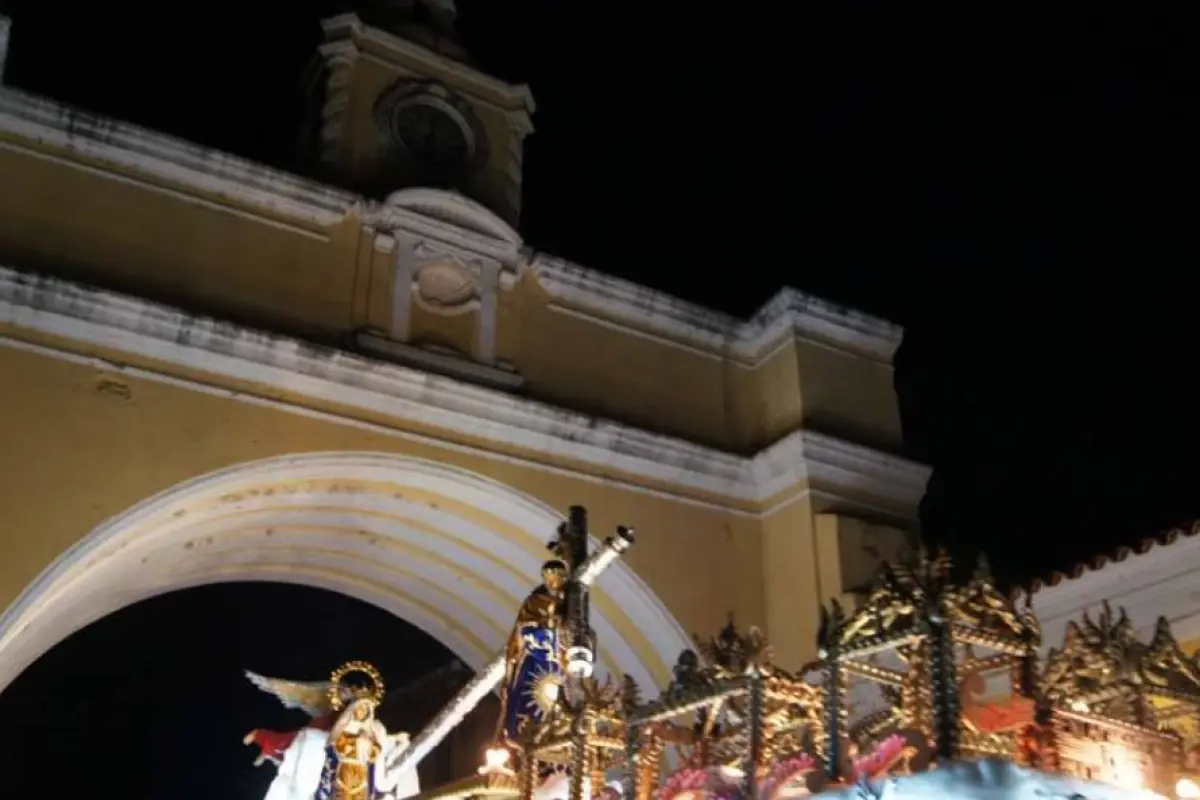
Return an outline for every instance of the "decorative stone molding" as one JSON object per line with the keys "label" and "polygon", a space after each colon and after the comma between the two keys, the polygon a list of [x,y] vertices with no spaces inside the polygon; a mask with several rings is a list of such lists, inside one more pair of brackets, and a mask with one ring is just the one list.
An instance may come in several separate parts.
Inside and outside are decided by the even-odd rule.
{"label": "decorative stone molding", "polygon": [[815,489],[876,498],[896,508],[907,510],[915,517],[917,508],[924,494],[931,472],[929,468],[904,459],[814,431],[802,430],[793,432],[753,457],[750,467],[761,499],[771,498],[804,480]]}
{"label": "decorative stone molding", "polygon": [[507,153],[507,159],[505,163],[506,187],[506,202],[515,214],[515,219],[519,220],[523,202],[522,191],[524,151],[524,140],[535,130],[527,114],[509,112],[506,116],[509,127],[509,135]]}
{"label": "decorative stone molding", "polygon": [[[906,503],[925,484],[926,468],[845,443],[834,446],[810,433],[796,434],[756,457],[748,459],[420,372],[303,344],[117,295],[0,269],[0,320],[31,330],[136,354],[178,370],[200,370],[258,384],[281,386],[316,403],[327,402],[410,420],[610,474],[623,473],[669,488],[678,495],[721,497],[714,504],[767,502],[800,475],[799,462],[826,491],[874,492]],[[588,312],[634,333],[647,332],[690,349],[751,366],[792,334],[882,361],[889,361],[902,334],[897,326],[785,289],[750,320],[741,320],[546,255],[529,253],[517,231],[483,206],[454,193],[425,189],[398,191],[381,204],[242,159],[6,88],[0,88],[0,138],[7,147],[79,161],[81,169],[107,169],[185,197],[228,203],[231,210],[253,208],[272,220],[324,229],[356,219],[377,232],[374,248],[386,253],[403,236],[481,264],[481,288],[510,289],[525,269],[564,307]],[[533,105],[526,88],[508,86],[469,70],[462,77],[509,111],[512,125],[526,125]],[[348,64],[388,35],[357,27],[357,19],[344,17],[326,23],[327,32],[341,25],[352,32],[351,41],[328,48],[327,56]],[[480,314],[488,314],[487,291],[480,291]],[[184,380],[146,371],[150,379]],[[442,58],[418,47],[420,58]],[[445,69],[468,69],[449,61]],[[495,354],[481,341],[481,354]]]}
{"label": "decorative stone molding", "polygon": [[431,313],[444,316],[455,316],[477,310],[480,305],[480,281],[474,271],[452,259],[432,260],[417,268],[413,280],[413,300],[422,308]]}
{"label": "decorative stone molding", "polygon": [[644,330],[753,366],[789,335],[817,341],[875,360],[890,364],[904,332],[899,326],[853,310],[843,308],[792,289],[783,289],[749,320],[741,320],[628,281],[591,270],[556,257],[537,253],[526,264],[549,295],[570,305],[628,325],[634,330]]}
{"label": "decorative stone molding", "polygon": [[392,147],[403,150],[405,144],[396,129],[397,115],[412,107],[422,105],[432,107],[457,125],[467,146],[467,161],[462,166],[467,175],[477,172],[487,163],[491,150],[490,141],[470,102],[436,80],[403,78],[396,81],[383,92],[376,101],[374,114],[378,131]]}
{"label": "decorative stone molding", "polygon": [[479,204],[454,193],[425,189],[399,191],[381,204],[228,155],[0,87],[0,133],[138,175],[143,175],[187,191],[214,196],[296,221],[327,227],[343,222],[351,213],[361,213],[364,223],[381,231],[404,230],[419,238],[440,242],[501,263],[500,288],[511,288],[522,271],[530,270],[545,290],[572,309],[592,312],[635,333],[643,331],[692,349],[752,367],[790,334],[812,339],[888,363],[903,333],[898,326],[832,305],[790,289],[783,290],[750,320],[741,320],[550,256],[524,251],[522,239],[511,226]]}
{"label": "decorative stone molding", "polygon": [[97,166],[148,177],[199,195],[207,195],[308,224],[327,228],[340,223],[363,202],[361,197],[188,142],[26,94],[8,87],[0,87],[0,137],[21,139],[35,147],[52,149],[67,157],[74,156]]}
{"label": "decorative stone molding", "polygon": [[407,341],[410,334],[410,324],[415,267],[412,251],[414,243],[412,239],[399,231],[395,231],[390,235],[376,233],[377,241],[384,239],[391,242],[392,246],[388,249],[393,257],[393,289],[391,305],[391,322],[388,334],[396,341]]}
{"label": "decorative stone molding", "polygon": [[[773,502],[787,487],[810,479],[824,495],[872,496],[913,511],[929,474],[928,467],[809,431],[796,432],[752,459],[455,380],[189,314],[157,304],[50,278],[0,268],[0,323],[55,339],[78,342],[147,359],[162,367],[135,371],[139,377],[211,392],[213,388],[189,383],[180,373],[194,372],[277,390],[302,399],[307,405],[295,406],[237,393],[219,392],[230,398],[274,406],[293,413],[318,414],[342,424],[361,424],[353,418],[317,411],[322,406],[333,406],[443,431],[439,444],[457,447],[455,437],[489,444],[494,450],[475,450],[480,456],[505,458],[494,451],[529,453],[529,467],[567,473],[711,506],[729,513],[758,516],[741,506]],[[69,351],[25,344],[8,336],[0,343],[70,360],[79,359]]]}
{"label": "decorative stone molding", "polygon": [[480,311],[477,327],[476,356],[483,364],[493,364],[496,360],[496,342],[497,338],[500,279],[503,270],[497,262],[482,263],[479,278]]}
{"label": "decorative stone molding", "polygon": [[319,52],[325,63],[325,90],[319,131],[318,158],[327,165],[336,162],[339,150],[342,146],[350,103],[350,89],[353,70],[361,54],[351,42],[339,41],[320,45]]}
{"label": "decorative stone molding", "polygon": [[[438,148],[455,157],[420,159],[426,166],[465,159],[430,182],[449,184],[476,180],[486,167],[490,176],[485,180],[489,201],[502,208],[501,214],[514,223],[520,218],[523,138],[533,131],[532,118],[535,107],[531,93],[526,85],[511,85],[409,39],[363,24],[353,12],[322,21],[327,44],[353,48],[366,60],[397,76],[395,82],[375,100],[376,127],[383,132],[378,147],[403,148],[403,134],[397,132],[398,113],[423,115],[425,123],[454,119],[462,136],[460,141],[447,126]],[[479,117],[500,114],[507,123],[503,131],[491,131],[502,137],[493,143]],[[491,156],[493,146],[501,149],[500,159]],[[441,116],[429,118],[430,109],[436,109]],[[470,152],[459,154],[460,147]]]}
{"label": "decorative stone molding", "polygon": [[428,348],[416,347],[368,332],[361,332],[355,336],[356,343],[365,350],[389,359],[475,384],[507,391],[519,389],[524,383],[524,378],[509,364],[499,362],[494,366],[465,359],[457,354],[444,354]]}
{"label": "decorative stone molding", "polygon": [[[494,363],[498,320],[498,293],[501,288],[511,289],[511,281],[505,286],[502,280],[504,269],[500,262],[464,248],[417,238],[412,234],[397,227],[389,234],[376,234],[375,250],[393,252],[393,285],[391,335],[397,342],[406,342],[410,335],[409,321],[413,304],[432,313],[445,316],[455,316],[477,311],[475,352],[473,356],[486,366]],[[380,244],[383,239],[390,239],[391,245]],[[398,351],[388,350],[389,355],[397,355]]]}
{"label": "decorative stone molding", "polygon": [[394,192],[383,204],[369,203],[362,214],[364,223],[384,232],[402,231],[417,240],[439,244],[465,258],[481,257],[499,262],[509,276],[501,281],[508,289],[514,284],[525,258],[521,236],[502,219],[481,204],[455,192],[433,189],[416,188]]}
{"label": "decorative stone molding", "polygon": [[408,322],[412,302],[433,313],[455,315],[479,310],[476,332],[475,357],[484,365],[494,364],[499,292],[513,289],[523,257],[521,237],[503,220],[479,203],[453,192],[430,189],[407,189],[392,194],[382,205],[372,205],[364,214],[364,223],[382,232],[377,235],[376,249],[382,251],[394,249],[394,286],[391,335],[400,342],[408,340]]}
{"label": "decorative stone molding", "polygon": [[[219,580],[284,580],[329,588],[392,611],[434,635],[475,668],[482,667],[503,644],[511,623],[511,609],[528,591],[526,575],[538,573],[546,537],[563,521],[560,513],[537,500],[478,474],[438,463],[378,453],[325,452],[285,456],[235,465],[176,485],[103,522],[52,563],[0,616],[0,691],[28,664],[74,630],[125,605],[172,590]],[[657,595],[622,561],[610,566],[592,592],[616,600],[592,612],[602,647],[601,664],[615,673],[627,672],[647,686],[659,686],[689,637]],[[486,508],[488,521],[482,522],[458,510],[463,507]],[[455,502],[420,502],[411,497],[414,493]],[[632,628],[641,636],[625,638]]]}
{"label": "decorative stone molding", "polygon": [[405,66],[420,65],[423,72],[449,76],[457,89],[470,92],[481,100],[501,109],[523,115],[531,128],[531,116],[536,109],[532,94],[526,85],[511,85],[467,65],[388,32],[363,24],[354,13],[345,13],[325,19],[321,23],[327,42],[349,42],[366,54],[381,58],[386,64],[388,55],[402,59],[391,66]]}
{"label": "decorative stone molding", "polygon": [[416,241],[411,244],[412,260],[411,280],[413,285],[413,299],[419,306],[432,313],[447,316],[455,316],[479,309],[481,296],[484,291],[484,266],[480,259],[462,255],[423,241]]}

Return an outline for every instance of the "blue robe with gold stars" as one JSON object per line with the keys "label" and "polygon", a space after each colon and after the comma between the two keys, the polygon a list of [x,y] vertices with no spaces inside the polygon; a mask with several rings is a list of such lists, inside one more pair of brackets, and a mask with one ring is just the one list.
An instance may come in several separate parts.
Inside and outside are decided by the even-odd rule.
{"label": "blue robe with gold stars", "polygon": [[555,597],[543,586],[533,592],[523,604],[509,641],[508,652],[508,679],[504,688],[504,706],[500,731],[508,741],[516,741],[525,725],[540,723],[556,701],[563,684],[562,647],[559,623],[561,619],[561,600]]}

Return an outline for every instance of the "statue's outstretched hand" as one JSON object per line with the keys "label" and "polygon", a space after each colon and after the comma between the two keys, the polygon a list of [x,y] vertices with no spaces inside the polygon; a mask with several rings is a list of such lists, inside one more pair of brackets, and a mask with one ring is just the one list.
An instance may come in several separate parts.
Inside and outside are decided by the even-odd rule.
{"label": "statue's outstretched hand", "polygon": [[[250,746],[258,743],[258,739],[259,729],[254,729],[247,733],[243,738],[244,745]],[[267,759],[267,755],[264,748],[260,746],[260,751],[253,764],[256,767],[261,766]]]}

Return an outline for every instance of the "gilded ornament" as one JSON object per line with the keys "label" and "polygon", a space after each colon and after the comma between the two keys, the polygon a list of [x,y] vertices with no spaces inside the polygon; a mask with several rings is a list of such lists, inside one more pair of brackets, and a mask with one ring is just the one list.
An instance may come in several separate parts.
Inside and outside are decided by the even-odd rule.
{"label": "gilded ornament", "polygon": [[[376,705],[382,702],[385,692],[385,685],[382,676],[374,666],[364,661],[349,661],[333,671],[329,680],[328,701],[332,710],[340,710],[351,702],[357,699],[367,699]],[[363,676],[369,681],[366,687],[347,684],[346,678],[356,675]]]}

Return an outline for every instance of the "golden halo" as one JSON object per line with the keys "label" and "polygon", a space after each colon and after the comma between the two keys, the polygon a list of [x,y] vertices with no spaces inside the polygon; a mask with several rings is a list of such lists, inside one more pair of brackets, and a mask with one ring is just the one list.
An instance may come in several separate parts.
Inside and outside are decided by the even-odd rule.
{"label": "golden halo", "polygon": [[[341,709],[346,703],[347,695],[352,699],[368,699],[377,705],[383,700],[385,686],[382,676],[372,664],[362,661],[350,661],[337,668],[331,675],[328,695],[331,706],[335,711]],[[350,675],[363,675],[369,680],[369,687],[343,688],[343,680]]]}

